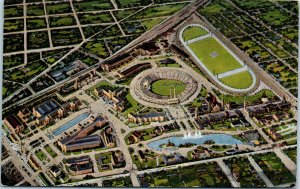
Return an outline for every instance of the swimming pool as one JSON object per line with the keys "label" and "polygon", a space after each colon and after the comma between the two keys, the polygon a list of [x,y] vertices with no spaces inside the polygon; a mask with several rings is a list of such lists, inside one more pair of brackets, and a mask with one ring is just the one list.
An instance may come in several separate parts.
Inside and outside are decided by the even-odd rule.
{"label": "swimming pool", "polygon": [[217,144],[222,144],[229,145],[238,144],[242,144],[243,142],[235,138],[230,135],[226,134],[209,134],[207,135],[203,135],[200,137],[170,137],[163,139],[151,142],[147,145],[151,148],[155,150],[162,150],[161,145],[161,144],[165,144],[169,142],[174,143],[177,147],[181,144],[189,143],[200,144],[204,144],[205,141],[210,140],[214,141],[216,145]]}
{"label": "swimming pool", "polygon": [[80,122],[85,119],[89,116],[89,113],[87,112],[85,113],[80,115],[70,121],[56,129],[52,132],[52,133],[56,136],[62,133],[63,132],[64,132],[70,128],[74,126]]}

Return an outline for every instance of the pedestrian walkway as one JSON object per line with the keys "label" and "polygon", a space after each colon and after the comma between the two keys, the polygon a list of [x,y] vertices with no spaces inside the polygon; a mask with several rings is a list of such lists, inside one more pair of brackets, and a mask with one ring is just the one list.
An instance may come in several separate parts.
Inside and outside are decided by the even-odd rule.
{"label": "pedestrian walkway", "polygon": [[228,76],[234,75],[241,72],[246,71],[249,69],[247,68],[249,67],[245,66],[243,67],[229,71],[224,73],[218,74],[218,79],[219,79],[226,77],[230,77]]}
{"label": "pedestrian walkway", "polygon": [[207,34],[203,36],[198,37],[187,41],[186,44],[188,45],[195,42],[202,40],[206,38],[211,37],[211,33]]}

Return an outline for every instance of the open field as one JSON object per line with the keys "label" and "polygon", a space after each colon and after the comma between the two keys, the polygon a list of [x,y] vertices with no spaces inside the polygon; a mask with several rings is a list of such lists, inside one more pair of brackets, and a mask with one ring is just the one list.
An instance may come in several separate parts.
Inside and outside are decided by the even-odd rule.
{"label": "open field", "polygon": [[74,1],[73,4],[76,11],[79,12],[92,11],[105,10],[112,9],[113,7],[112,2],[111,4],[110,0],[100,0],[102,1],[97,0],[93,0],[91,1]]}
{"label": "open field", "polygon": [[240,89],[245,89],[249,87],[250,87],[253,82],[253,79],[251,75],[248,71],[244,71],[239,73],[220,79],[221,82],[230,87]]}
{"label": "open field", "polygon": [[138,11],[140,9],[138,8],[130,8],[132,9],[118,10],[112,12],[117,20],[119,20],[123,19],[128,16]]}
{"label": "open field", "polygon": [[14,19],[10,20],[6,20],[4,23],[4,32],[7,33],[12,32],[23,31],[24,29],[24,22],[23,24],[24,20],[22,19]]}
{"label": "open field", "polygon": [[47,31],[40,31],[38,32],[29,32],[27,38],[27,48],[30,49],[38,49],[50,47],[48,33]]}
{"label": "open field", "polygon": [[42,29],[47,28],[46,19],[44,18],[29,18],[25,21],[27,21],[27,30],[31,30]]}
{"label": "open field", "polygon": [[227,165],[232,173],[236,175],[237,181],[240,182],[241,186],[242,187],[246,188],[257,187],[266,187],[265,183],[263,181],[258,175],[258,174],[251,165],[247,157],[245,156],[241,156],[239,157],[234,157],[227,159],[224,161]]}
{"label": "open field", "polygon": [[179,4],[163,5],[158,5],[149,7],[141,11],[127,19],[127,21],[132,20],[144,19],[151,18],[166,16],[172,15],[184,7],[188,5],[188,3],[177,3]]}
{"label": "open field", "polygon": [[44,8],[43,4],[36,5],[32,4],[27,4],[27,11],[26,9],[27,16],[41,16],[45,15]]}
{"label": "open field", "polygon": [[37,61],[27,64],[26,68],[18,68],[3,72],[3,78],[6,79],[17,82],[26,83],[35,76],[43,71],[47,68],[47,66],[44,62],[40,61]]}
{"label": "open field", "polygon": [[3,68],[6,69],[14,67],[20,65],[24,63],[24,54],[15,54],[17,55],[5,56],[3,58]]}
{"label": "open field", "polygon": [[221,170],[217,163],[213,162],[211,163],[203,164],[185,167],[180,167],[177,169],[172,169],[149,174],[145,174],[142,176],[146,179],[142,181],[142,186],[155,187],[197,187],[195,186],[202,187],[231,187],[230,182],[225,175]]}
{"label": "open field", "polygon": [[209,33],[205,30],[199,27],[189,27],[183,32],[183,37],[185,42],[186,41],[202,36],[207,34]]}
{"label": "open field", "polygon": [[94,14],[90,13],[78,14],[78,18],[81,24],[83,25],[88,24],[92,24],[105,23],[114,22],[114,20],[109,12],[104,12],[100,13],[96,13]]}
{"label": "open field", "polygon": [[215,39],[211,37],[189,44],[189,46],[191,49],[203,64],[209,69],[211,73],[216,74],[218,74],[230,71],[239,68],[243,67],[242,66],[223,46]]}
{"label": "open field", "polygon": [[68,13],[72,13],[72,11],[71,6],[69,2],[62,2],[58,3],[47,3],[46,6],[47,14],[59,14]]}
{"label": "open field", "polygon": [[[295,176],[286,168],[279,157],[277,157],[275,153],[271,152],[263,154],[257,154],[252,157],[261,168],[266,175],[271,181],[275,186],[278,185],[286,183],[295,182],[296,180]],[[279,172],[281,174],[276,174]]]}
{"label": "open field", "polygon": [[145,20],[141,21],[142,25],[147,29],[145,30],[149,30],[151,29],[162,22],[162,21],[166,19],[164,18],[152,18],[154,19]]}
{"label": "open field", "polygon": [[103,183],[103,187],[131,187],[133,186],[130,177],[124,177],[120,178],[112,179],[104,180]]}
{"label": "open field", "polygon": [[63,29],[51,30],[52,40],[54,46],[71,45],[77,44],[81,42],[82,40],[80,32],[78,28],[71,28],[69,29]]}
{"label": "open field", "polygon": [[175,89],[175,94],[177,95],[184,91],[185,89],[186,84],[178,80],[161,79],[156,81],[151,84],[151,91],[156,94],[163,96],[168,96],[170,95],[170,91],[172,91],[172,96],[174,92],[174,87]]}
{"label": "open field", "polygon": [[21,51],[24,49],[24,35],[22,34],[12,34],[10,35],[6,35],[2,38],[4,38],[3,46],[5,48],[3,49],[4,53],[14,52]]}
{"label": "open field", "polygon": [[4,18],[19,17],[23,16],[23,7],[21,6],[8,6],[10,7],[5,7],[4,10]]}
{"label": "open field", "polygon": [[150,0],[116,0],[116,4],[117,3],[119,7],[123,8],[127,8],[137,6],[145,6],[150,4],[151,3],[153,2]]}
{"label": "open field", "polygon": [[103,40],[99,40],[97,41],[90,41],[84,44],[82,48],[85,52],[93,54],[101,58],[107,58],[109,55],[108,49],[106,48],[105,43]]}
{"label": "open field", "polygon": [[67,15],[65,16],[53,17],[49,17],[49,23],[50,27],[58,27],[67,26],[76,25],[76,23],[75,18],[71,15]]}

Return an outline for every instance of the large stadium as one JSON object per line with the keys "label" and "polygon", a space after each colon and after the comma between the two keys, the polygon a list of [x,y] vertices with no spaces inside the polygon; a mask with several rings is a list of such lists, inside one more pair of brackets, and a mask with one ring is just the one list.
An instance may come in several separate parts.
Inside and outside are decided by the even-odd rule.
{"label": "large stadium", "polygon": [[152,106],[181,104],[185,102],[193,99],[197,94],[199,90],[198,82],[189,74],[183,69],[179,68],[155,68],[143,72],[136,76],[131,83],[130,90],[134,97],[136,97],[136,100],[143,104],[154,105]]}
{"label": "large stadium", "polygon": [[256,77],[252,70],[246,65],[229,49],[216,37],[206,28],[201,25],[197,24],[191,24],[186,26],[180,31],[179,38],[182,44],[189,53],[197,63],[204,71],[204,73],[217,83],[220,87],[229,91],[234,92],[242,93],[246,93],[254,89],[257,81]]}

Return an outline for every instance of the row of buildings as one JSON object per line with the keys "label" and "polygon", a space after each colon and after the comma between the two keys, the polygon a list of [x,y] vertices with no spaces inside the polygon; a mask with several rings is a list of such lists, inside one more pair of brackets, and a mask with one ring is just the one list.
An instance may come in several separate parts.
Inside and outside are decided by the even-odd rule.
{"label": "row of buildings", "polygon": [[114,89],[108,88],[95,88],[94,91],[93,91],[96,96],[101,97],[111,102],[114,110],[122,112],[126,107],[127,100],[126,100],[125,96],[127,93],[127,89],[124,87],[119,87],[117,88],[112,88]]}
{"label": "row of buildings", "polygon": [[61,149],[63,152],[67,152],[71,151],[82,150],[97,147],[112,147],[115,145],[114,140],[112,134],[111,135],[112,130],[110,127],[106,128],[103,133],[103,137],[97,134],[89,135],[92,133],[96,130],[103,128],[107,125],[108,125],[107,119],[101,116],[97,116],[94,121],[85,127],[71,135],[71,136],[66,137],[58,141],[58,145]]}
{"label": "row of buildings", "polygon": [[138,47],[131,53],[125,53],[110,60],[108,60],[102,63],[101,66],[102,69],[109,72],[119,67],[128,63],[134,59],[134,57],[141,55],[144,56],[149,56],[159,54],[161,50],[155,43],[156,42],[147,42],[149,43],[144,43]]}
{"label": "row of buildings", "polygon": [[81,157],[77,157],[71,158],[66,160],[66,165],[69,169],[70,173],[73,175],[80,175],[84,174],[93,173],[93,164],[91,158],[88,156],[79,156]]}
{"label": "row of buildings", "polygon": [[75,97],[66,102],[62,104],[58,103],[54,98],[49,99],[31,108],[26,107],[21,110],[17,113],[17,116],[13,115],[10,115],[6,117],[3,121],[4,124],[8,127],[11,132],[17,134],[23,131],[27,126],[34,125],[41,127],[47,126],[47,125],[55,123],[55,119],[60,119],[68,115],[68,113],[77,110],[81,104],[81,101],[77,98]]}
{"label": "row of buildings", "polygon": [[178,130],[180,129],[180,126],[176,122],[173,123],[161,126],[159,126],[155,127],[153,131],[150,133],[144,133],[146,132],[145,130],[139,131],[134,131],[128,136],[128,140],[129,144],[131,144],[139,142],[144,140],[144,136],[145,134],[153,136],[151,137],[153,138],[167,132]]}

